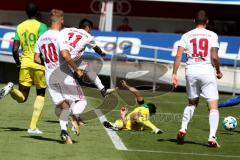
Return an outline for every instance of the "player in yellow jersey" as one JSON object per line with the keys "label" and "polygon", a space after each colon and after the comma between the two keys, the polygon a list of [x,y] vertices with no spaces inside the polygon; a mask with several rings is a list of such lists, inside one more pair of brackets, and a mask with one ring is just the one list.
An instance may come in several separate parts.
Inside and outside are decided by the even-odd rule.
{"label": "player in yellow jersey", "polygon": [[[39,36],[47,30],[47,26],[35,19],[35,17],[38,11],[38,7],[33,3],[29,3],[26,8],[26,12],[28,19],[19,24],[16,29],[12,51],[14,59],[18,68],[20,68],[19,77],[19,90],[13,88],[13,83],[9,82],[0,92],[0,99],[10,93],[11,97],[19,103],[23,103],[27,101],[29,95],[30,87],[34,84],[37,90],[37,96],[33,108],[32,120],[31,121],[30,128],[28,129],[28,133],[37,134],[43,133],[37,127],[37,123],[42,111],[44,104],[45,91],[46,87],[45,76],[45,70],[44,66],[34,63],[34,51],[36,42]],[[19,57],[19,48],[21,45],[22,53],[21,60]]]}
{"label": "player in yellow jersey", "polygon": [[130,130],[141,131],[148,128],[152,130],[152,132],[156,133],[157,134],[163,133],[163,131],[156,127],[150,120],[150,116],[156,113],[156,107],[153,103],[149,103],[145,102],[139,91],[135,88],[130,86],[123,80],[121,82],[123,87],[127,88],[129,91],[133,93],[136,98],[138,104],[136,108],[131,112],[128,115],[128,108],[124,106],[125,107],[122,107],[120,112],[121,114],[121,119],[115,121],[115,123],[113,123],[106,121],[102,124],[107,128],[109,128],[115,130]]}

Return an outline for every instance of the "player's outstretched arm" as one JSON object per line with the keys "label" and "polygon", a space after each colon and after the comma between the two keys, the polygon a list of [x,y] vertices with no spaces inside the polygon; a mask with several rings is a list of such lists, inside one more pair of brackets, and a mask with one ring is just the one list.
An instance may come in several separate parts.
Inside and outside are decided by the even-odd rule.
{"label": "player's outstretched arm", "polygon": [[42,59],[42,55],[40,50],[39,47],[39,43],[37,40],[36,44],[35,49],[34,53],[35,51],[34,58],[34,62],[36,63],[44,66],[44,60]]}
{"label": "player's outstretched arm", "polygon": [[93,47],[93,50],[102,57],[103,57],[107,54],[105,53],[101,50],[101,48],[96,45],[97,46]]}
{"label": "player's outstretched arm", "polygon": [[143,101],[143,97],[141,96],[140,91],[133,87],[129,86],[126,82],[127,81],[122,80],[121,82],[122,86],[128,89],[128,90],[134,94],[138,102],[139,102]]}
{"label": "player's outstretched arm", "polygon": [[72,59],[70,54],[68,50],[61,50],[61,52],[63,59],[67,62],[69,66],[73,69],[74,73],[77,77],[78,78],[82,77],[83,73],[84,72],[80,69],[78,67],[74,62]]}
{"label": "player's outstretched arm", "polygon": [[127,123],[126,116],[128,112],[128,108],[125,106],[123,107],[121,107],[120,113],[122,121],[123,121],[123,127],[124,129]]}
{"label": "player's outstretched arm", "polygon": [[177,72],[180,65],[181,59],[182,59],[182,55],[185,49],[186,48],[184,48],[180,46],[179,45],[177,52],[173,67],[172,78],[172,83],[175,89],[176,87],[177,89],[178,83]]}
{"label": "player's outstretched arm", "polygon": [[218,48],[214,47],[212,47],[211,50],[211,58],[214,68],[215,66],[216,71],[216,75],[218,79],[221,79],[223,75],[222,74],[220,70],[220,66],[218,54]]}
{"label": "player's outstretched arm", "polygon": [[18,40],[14,40],[13,45],[12,51],[13,57],[15,61],[17,66],[19,67],[21,64],[19,57],[19,52],[18,52],[20,45],[20,41]]}

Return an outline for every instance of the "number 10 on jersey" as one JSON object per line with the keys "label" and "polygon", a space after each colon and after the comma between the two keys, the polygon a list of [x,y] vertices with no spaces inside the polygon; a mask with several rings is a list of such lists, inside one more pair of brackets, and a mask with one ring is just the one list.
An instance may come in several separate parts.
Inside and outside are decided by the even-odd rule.
{"label": "number 10 on jersey", "polygon": [[58,57],[55,46],[53,43],[48,43],[50,44],[45,45],[47,44],[43,44],[41,47],[41,48],[43,51],[43,53],[45,57],[46,63],[52,62],[56,62],[58,61]]}

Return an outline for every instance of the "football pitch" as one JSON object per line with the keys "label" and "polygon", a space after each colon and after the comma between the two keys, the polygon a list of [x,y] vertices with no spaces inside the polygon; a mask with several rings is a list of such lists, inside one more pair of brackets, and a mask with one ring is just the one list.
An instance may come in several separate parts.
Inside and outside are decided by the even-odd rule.
{"label": "football pitch", "polygon": [[[236,117],[239,121],[240,115],[239,106],[220,109],[220,121],[218,133],[218,138],[221,148],[217,149],[208,147],[207,142],[209,132],[208,117],[208,111],[205,102],[201,99],[200,104],[189,126],[188,133],[185,138],[186,142],[184,145],[178,145],[175,140],[180,124],[182,113],[186,103],[186,93],[170,92],[163,95],[145,98],[148,101],[154,102],[157,107],[157,114],[151,119],[158,127],[166,132],[158,135],[151,133],[149,129],[141,132],[119,131],[116,136],[120,139],[111,138],[100,122],[99,118],[94,117],[87,120],[87,125],[81,128],[81,133],[79,137],[75,135],[69,130],[71,136],[75,143],[71,145],[62,144],[59,135],[60,134],[58,122],[54,112],[54,107],[48,94],[47,93],[44,109],[38,126],[44,133],[41,135],[29,135],[27,132],[30,122],[32,112],[32,108],[35,98],[35,89],[32,88],[27,102],[23,104],[19,104],[12,100],[9,95],[0,100],[0,160],[70,160],[74,159],[93,160],[158,160],[162,159],[167,160],[182,159],[193,160],[214,159],[240,159],[240,130],[238,126],[235,130],[230,132],[223,129],[221,123],[224,117],[230,115]],[[92,110],[106,101],[111,101],[111,96],[104,99],[99,96],[99,92],[94,89],[85,89],[89,90],[87,95],[88,105],[85,112]],[[118,97],[117,92],[113,97],[118,98],[118,105],[111,111],[104,115],[109,121],[113,121],[119,117],[119,107],[126,103]],[[126,148],[117,150],[113,142],[119,144],[120,141]],[[225,99],[231,96],[222,94],[220,96],[221,100]],[[108,103],[103,103],[107,107]],[[114,102],[116,99],[112,99]]]}

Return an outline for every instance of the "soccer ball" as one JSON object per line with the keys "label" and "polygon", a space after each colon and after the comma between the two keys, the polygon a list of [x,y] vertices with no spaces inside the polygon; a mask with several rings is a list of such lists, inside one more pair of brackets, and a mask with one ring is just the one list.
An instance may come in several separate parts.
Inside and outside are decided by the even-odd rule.
{"label": "soccer ball", "polygon": [[235,118],[231,116],[227,116],[229,117],[225,117],[222,124],[223,124],[223,128],[227,130],[231,130],[235,129],[237,125],[237,121],[236,118]]}

